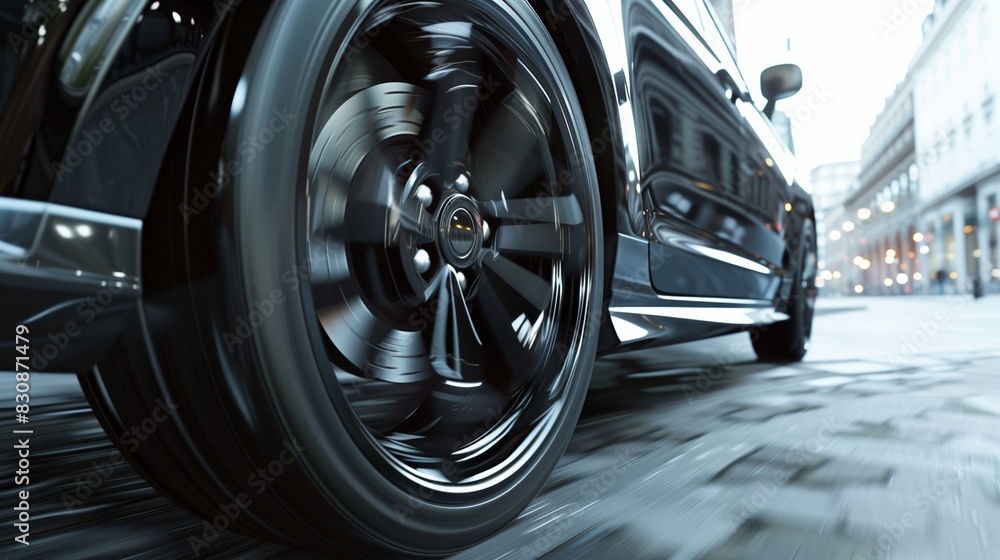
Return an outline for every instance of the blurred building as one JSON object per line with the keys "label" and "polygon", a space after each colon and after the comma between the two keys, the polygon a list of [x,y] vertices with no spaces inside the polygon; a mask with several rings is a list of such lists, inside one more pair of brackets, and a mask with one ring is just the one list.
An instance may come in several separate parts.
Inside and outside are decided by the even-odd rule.
{"label": "blurred building", "polygon": [[[933,14],[924,22],[924,42],[911,63],[908,74],[888,100],[862,148],[861,167],[856,188],[844,197],[840,210],[828,210],[830,229],[825,233],[827,245],[827,280],[832,272],[841,272],[841,283],[828,282],[828,290],[870,294],[948,293],[969,291],[975,277],[995,291],[1000,291],[1000,207],[1000,134],[994,113],[995,95],[1000,88],[1000,73],[993,62],[1000,49],[1000,35],[989,32],[1000,25],[1000,4],[994,0],[937,0]],[[840,229],[832,229],[842,217]]]}
{"label": "blurred building", "polygon": [[848,272],[845,243],[847,239],[843,236],[842,232],[849,219],[845,212],[845,198],[857,189],[858,176],[860,171],[860,163],[855,161],[828,164],[819,166],[812,171],[810,176],[816,212],[819,260],[824,271],[818,280],[819,286],[827,294],[845,295],[850,292],[844,277]]}
{"label": "blurred building", "polygon": [[925,241],[920,245],[929,269],[946,276],[945,287],[966,291],[975,277],[1000,289],[1000,260],[997,249],[1000,224],[990,218],[990,211],[998,206],[1000,195],[1000,138],[995,110],[996,94],[1000,88],[1000,73],[996,64],[996,53],[1000,52],[1000,38],[995,31],[1000,24],[1000,4],[994,0],[938,0],[933,13],[924,24],[924,43],[912,62],[910,72],[913,77],[916,118],[916,146],[923,184],[920,229]]}
{"label": "blurred building", "polygon": [[920,169],[916,161],[914,83],[908,75],[888,99],[882,112],[877,118],[863,147],[858,189],[845,199],[845,208],[854,224],[853,231],[844,233],[846,252],[850,273],[846,275],[854,293],[877,294],[907,294],[921,290],[929,279],[926,268],[920,260],[919,248],[916,243],[920,210],[919,203],[922,186]]}

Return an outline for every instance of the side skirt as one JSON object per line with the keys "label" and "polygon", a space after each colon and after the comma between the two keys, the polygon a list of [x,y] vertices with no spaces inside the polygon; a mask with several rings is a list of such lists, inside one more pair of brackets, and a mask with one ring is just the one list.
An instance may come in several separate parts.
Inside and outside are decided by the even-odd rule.
{"label": "side skirt", "polygon": [[30,331],[28,348],[32,371],[77,373],[93,365],[103,354],[119,332],[129,311],[134,309],[141,292],[140,268],[141,220],[88,211],[49,203],[0,197],[0,309],[0,332],[9,334],[0,338],[0,355],[12,355],[18,345],[13,333],[18,324],[26,326]]}
{"label": "side skirt", "polygon": [[608,308],[608,320],[605,324],[599,351],[604,354],[650,346],[681,342],[731,333],[757,326],[775,323],[787,319],[788,315],[776,311],[773,300],[672,296],[659,294],[654,291],[650,279],[649,241],[620,234],[618,242],[618,255]]}

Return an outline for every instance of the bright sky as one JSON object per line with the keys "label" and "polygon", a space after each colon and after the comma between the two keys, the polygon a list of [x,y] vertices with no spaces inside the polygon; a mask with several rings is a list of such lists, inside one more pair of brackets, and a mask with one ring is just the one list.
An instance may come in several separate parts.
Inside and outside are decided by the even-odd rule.
{"label": "bright sky", "polygon": [[[820,164],[859,159],[861,146],[887,98],[904,76],[910,60],[920,46],[922,21],[933,9],[934,0],[733,0],[737,31],[737,47],[740,63],[755,99],[759,99],[759,74],[765,67],[791,61],[802,67],[805,83],[802,93],[778,104],[778,109],[792,116],[798,160],[806,170]],[[789,38],[792,51],[786,51]]]}

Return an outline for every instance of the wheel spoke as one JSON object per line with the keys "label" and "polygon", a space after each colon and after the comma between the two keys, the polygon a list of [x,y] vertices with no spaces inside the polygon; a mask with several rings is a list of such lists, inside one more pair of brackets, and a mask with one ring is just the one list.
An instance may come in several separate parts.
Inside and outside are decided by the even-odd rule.
{"label": "wheel spoke", "polygon": [[571,195],[555,197],[541,195],[536,198],[510,200],[503,198],[498,201],[488,201],[484,203],[484,208],[489,215],[502,219],[509,219],[519,224],[524,223],[546,223],[572,225],[579,225],[584,222],[582,210],[576,197]]}
{"label": "wheel spoke", "polygon": [[552,285],[534,273],[524,268],[503,256],[496,253],[491,253],[483,257],[483,267],[509,286],[528,303],[538,311],[544,311],[552,300]]}
{"label": "wheel spoke", "polygon": [[406,82],[405,78],[401,74],[385,57],[378,49],[366,48],[357,52],[354,58],[352,71],[343,79],[336,81],[326,101],[326,106],[319,116],[321,122],[325,122],[345,99],[356,93],[380,84],[392,82]]}
{"label": "wheel spoke", "polygon": [[[398,221],[396,176],[399,164],[378,148],[386,140],[414,135],[419,131],[423,117],[414,107],[422,92],[413,85],[400,83],[387,83],[369,87],[354,94],[339,106],[320,132],[310,156],[310,188],[317,196],[312,200],[311,231],[313,236],[332,237],[343,241],[385,246],[391,239],[392,226]],[[349,200],[335,194],[349,190],[352,185],[365,185]]]}
{"label": "wheel spoke", "polygon": [[474,326],[455,272],[449,267],[442,270],[438,278],[438,294],[436,318],[433,331],[430,354],[431,363],[439,375],[449,379],[470,383],[481,382],[484,377],[485,363],[482,342]]}
{"label": "wheel spoke", "polygon": [[537,339],[538,328],[544,317],[532,312],[523,305],[515,305],[509,294],[510,290],[500,278],[487,275],[479,284],[476,300],[476,314],[490,334],[491,351],[488,357],[496,366],[490,368],[490,383],[504,391],[509,391],[531,378],[538,363],[538,356],[533,347]]}
{"label": "wheel spoke", "polygon": [[380,433],[388,433],[406,421],[427,399],[430,395],[435,383],[432,377],[417,382],[401,384],[368,378],[337,369],[336,374],[338,382],[345,396],[361,419],[372,429]]}
{"label": "wheel spoke", "polygon": [[465,166],[467,162],[469,141],[472,133],[474,109],[470,113],[463,109],[456,112],[455,107],[467,107],[468,99],[475,99],[478,91],[477,76],[461,68],[450,68],[430,74],[425,80],[431,84],[429,88],[433,101],[420,135],[425,144],[432,147],[426,151],[426,161],[430,169],[443,174],[446,184],[455,178],[447,175],[454,169]]}
{"label": "wheel spoke", "polygon": [[314,298],[319,307],[326,307],[329,303],[331,296],[336,298],[339,293],[341,284],[350,278],[350,268],[348,263],[344,244],[332,236],[312,236],[308,248],[309,255],[308,270],[304,267],[294,271],[296,281],[304,281],[308,272],[308,282],[312,285]]}
{"label": "wheel spoke", "polygon": [[415,201],[411,201],[400,206],[399,223],[400,228],[411,236],[414,242],[421,244],[430,243],[435,240],[435,223],[433,217],[420,205]]}
{"label": "wheel spoke", "polygon": [[432,171],[443,174],[447,184],[456,177],[450,176],[455,168],[466,165],[475,113],[478,109],[482,95],[480,91],[481,76],[483,71],[480,56],[471,41],[472,26],[464,23],[448,22],[424,26],[425,40],[430,42],[434,51],[436,66],[424,77],[424,84],[432,99],[428,114],[421,131],[421,140],[433,147],[426,150],[426,161]]}
{"label": "wheel spoke", "polygon": [[515,254],[535,256],[551,259],[561,259],[570,253],[569,238],[565,233],[562,227],[556,225],[544,224],[518,224],[504,225],[498,228],[496,234],[495,247],[498,252],[506,254]]}
{"label": "wheel spoke", "polygon": [[391,203],[388,199],[383,202],[377,201],[360,201],[350,204],[347,218],[348,222],[347,241],[352,243],[381,246],[385,247],[390,245],[392,240],[390,229],[394,217],[392,211]]}
{"label": "wheel spoke", "polygon": [[332,305],[318,310],[317,315],[329,339],[351,366],[349,372],[359,376],[394,383],[412,383],[421,381],[433,375],[426,357],[425,345],[419,333],[399,331],[378,320],[362,303],[359,297],[354,297],[339,305]]}
{"label": "wheel spoke", "polygon": [[[472,434],[487,427],[479,416],[464,414],[468,410],[479,411],[500,416],[510,401],[510,396],[488,383],[480,384],[474,387],[459,387],[452,381],[439,377],[420,407],[401,424],[396,427],[397,432],[407,434],[406,441],[419,444],[419,451],[410,457],[419,463],[423,454],[428,452],[438,456],[446,456],[454,452],[456,442],[468,441]],[[440,459],[424,459],[428,468],[440,467]],[[413,447],[408,446],[410,452],[417,451]],[[422,437],[433,433],[434,437]]]}
{"label": "wheel spoke", "polygon": [[[410,210],[404,215],[400,206],[396,205],[397,190],[393,184],[393,173],[382,165],[361,165],[354,180],[369,187],[348,203],[340,212],[324,212],[317,218],[318,223],[313,227],[314,235],[323,238],[341,239],[350,243],[387,247],[393,244],[396,232],[401,227],[412,225],[411,233],[423,236],[428,228],[419,224],[421,220],[425,221],[430,219],[412,218],[416,211]],[[409,218],[404,225],[403,218]]]}
{"label": "wheel spoke", "polygon": [[472,157],[476,175],[481,178],[479,196],[484,199],[498,200],[503,196],[510,198],[518,197],[531,186],[537,184],[547,167],[542,153],[549,148],[543,136],[544,125],[539,120],[538,114],[526,106],[523,97],[516,91],[511,93],[499,104],[486,129],[479,132],[472,150]]}
{"label": "wheel spoke", "polygon": [[[385,83],[370,87],[353,95],[341,105],[319,133],[316,145],[310,156],[310,168],[314,170],[312,177],[313,181],[333,182],[328,188],[336,190],[335,185],[349,185],[355,182],[357,170],[367,156],[380,153],[379,143],[391,139],[412,137],[419,132],[423,124],[423,116],[416,108],[417,101],[424,93],[419,87],[405,83]],[[394,170],[397,165],[387,159],[382,165],[388,169]]]}

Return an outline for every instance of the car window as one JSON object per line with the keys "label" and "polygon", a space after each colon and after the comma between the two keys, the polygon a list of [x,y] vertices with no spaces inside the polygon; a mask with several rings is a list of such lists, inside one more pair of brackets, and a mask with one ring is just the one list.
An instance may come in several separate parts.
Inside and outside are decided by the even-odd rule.
{"label": "car window", "polygon": [[705,39],[705,32],[701,12],[698,7],[700,0],[662,0],[675,14],[681,18],[688,29],[692,32],[699,42],[715,56],[715,54],[709,43]]}
{"label": "car window", "polygon": [[742,75],[736,62],[735,49],[728,35],[719,23],[718,17],[711,4],[702,0],[696,0],[696,4],[700,13],[700,20],[702,24],[702,33],[706,41],[713,52],[744,92],[747,91],[746,81]]}
{"label": "car window", "polygon": [[721,23],[720,17],[711,0],[698,0],[696,3],[699,9],[704,30],[706,34],[711,35],[710,41],[714,44],[718,44],[721,56],[725,51],[732,59],[736,59],[734,43],[735,40]]}
{"label": "car window", "polygon": [[697,5],[701,0],[671,0],[667,3],[673,4],[676,10],[684,17],[688,20],[688,21],[699,34],[703,32],[703,26],[700,12]]}

